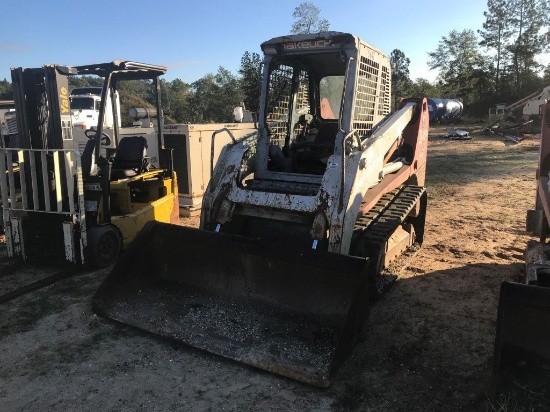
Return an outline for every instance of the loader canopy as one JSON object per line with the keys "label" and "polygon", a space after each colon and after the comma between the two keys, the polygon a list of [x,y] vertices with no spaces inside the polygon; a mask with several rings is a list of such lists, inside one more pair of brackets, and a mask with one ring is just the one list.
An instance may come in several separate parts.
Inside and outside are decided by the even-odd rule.
{"label": "loader canopy", "polygon": [[336,369],[351,349],[358,324],[367,316],[363,296],[366,292],[366,259],[312,251],[292,252],[273,243],[228,234],[208,232],[186,227],[150,222],[131,245],[92,299],[95,313],[156,334],[245,363],[318,386],[327,386]]}

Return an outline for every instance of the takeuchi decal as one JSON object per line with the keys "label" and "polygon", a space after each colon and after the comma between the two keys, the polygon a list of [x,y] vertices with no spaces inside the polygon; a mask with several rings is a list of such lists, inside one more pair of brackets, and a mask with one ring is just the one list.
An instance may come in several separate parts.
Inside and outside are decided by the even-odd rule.
{"label": "takeuchi decal", "polygon": [[331,40],[322,39],[320,40],[309,40],[283,43],[284,50],[299,50],[308,49],[321,48],[332,47],[333,45]]}

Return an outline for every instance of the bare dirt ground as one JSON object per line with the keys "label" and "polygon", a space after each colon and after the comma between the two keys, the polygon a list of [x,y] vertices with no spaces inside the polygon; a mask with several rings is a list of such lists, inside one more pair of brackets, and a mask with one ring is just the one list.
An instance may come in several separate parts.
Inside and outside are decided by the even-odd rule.
{"label": "bare dirt ground", "polygon": [[[390,291],[371,307],[368,337],[357,346],[328,390],[315,388],[181,345],[175,344],[95,316],[91,309],[91,298],[108,271],[85,272],[4,304],[0,309],[0,411],[125,411],[144,410],[167,411],[246,411],[250,410],[311,411],[384,411],[485,410],[492,357],[499,285],[502,280],[518,280],[523,275],[522,253],[528,238],[523,231],[526,211],[533,205],[539,137],[534,134],[518,145],[506,144],[500,138],[475,135],[471,141],[453,141],[439,137],[444,128],[434,128],[430,137],[427,186],[430,195],[424,245]],[[7,266],[4,247],[0,273],[0,283],[3,289],[14,285],[16,274],[26,272],[25,268],[14,271]],[[196,217],[183,223],[197,225]]]}

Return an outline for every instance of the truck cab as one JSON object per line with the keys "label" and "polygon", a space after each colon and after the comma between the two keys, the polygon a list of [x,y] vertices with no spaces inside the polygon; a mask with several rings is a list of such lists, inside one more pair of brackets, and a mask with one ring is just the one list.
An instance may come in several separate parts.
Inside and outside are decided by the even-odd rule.
{"label": "truck cab", "polygon": [[[101,101],[101,97],[102,87],[78,87],[71,89],[70,94],[71,122],[73,126],[85,129],[90,129],[93,127],[97,127],[99,116]],[[113,128],[114,120],[110,93],[107,97],[106,111],[104,117],[103,128]],[[118,125],[120,128],[120,104],[118,92],[115,94],[117,113]]]}

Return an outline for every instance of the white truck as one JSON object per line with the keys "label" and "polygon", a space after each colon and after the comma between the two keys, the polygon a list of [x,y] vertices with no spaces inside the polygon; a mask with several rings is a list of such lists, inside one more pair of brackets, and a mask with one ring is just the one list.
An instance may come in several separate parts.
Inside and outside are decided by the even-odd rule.
{"label": "white truck", "polygon": [[527,102],[523,108],[523,118],[527,120],[531,115],[539,115],[541,114],[540,110],[540,106],[545,103],[546,100],[550,99],[550,86],[548,86],[536,92],[537,93],[535,96],[531,95],[532,98],[529,100]]}
{"label": "white truck", "polygon": [[0,103],[0,135],[2,139],[0,142],[0,147],[8,142],[11,135],[17,134],[17,129],[15,108],[13,100],[2,100]]}
{"label": "white truck", "polygon": [[[78,87],[71,89],[70,94],[71,120],[73,126],[83,129],[89,129],[93,127],[97,127],[99,113],[101,101],[101,87]],[[114,121],[112,100],[109,94],[107,98],[103,128],[113,128]],[[120,108],[120,102],[118,92],[116,92],[115,97],[118,122],[118,126],[121,127]]]}

